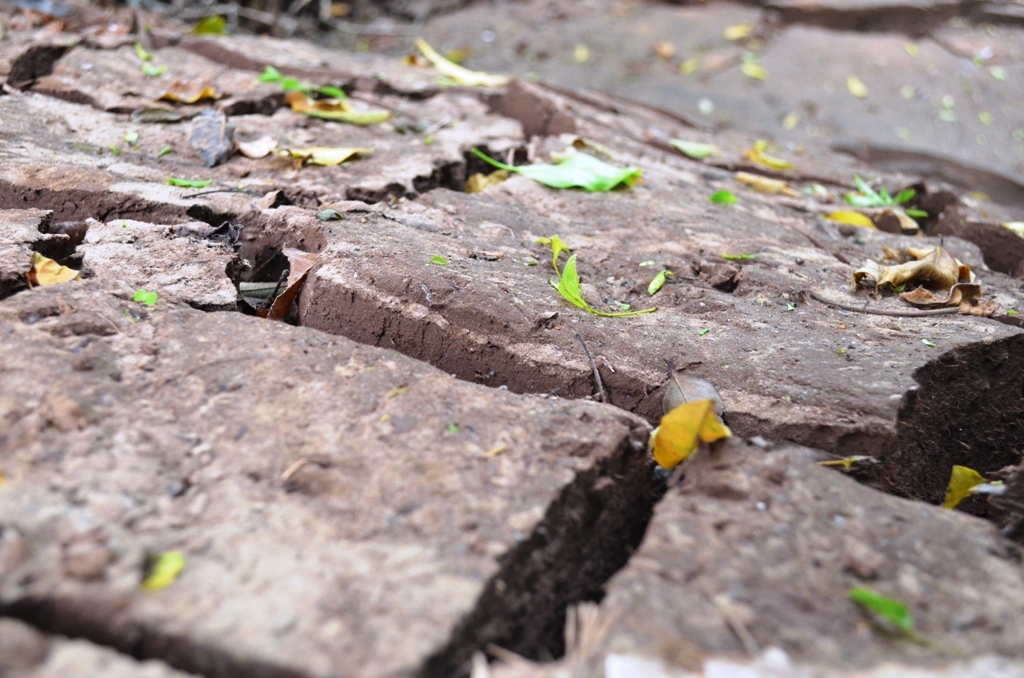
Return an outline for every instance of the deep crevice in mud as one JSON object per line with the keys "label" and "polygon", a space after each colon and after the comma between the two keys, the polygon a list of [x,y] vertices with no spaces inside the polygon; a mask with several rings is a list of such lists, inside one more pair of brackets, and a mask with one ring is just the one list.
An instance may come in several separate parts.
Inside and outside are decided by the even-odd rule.
{"label": "deep crevice in mud", "polygon": [[92,218],[102,221],[119,218],[151,222],[179,220],[188,215],[185,207],[150,201],[135,195],[100,190],[32,188],[0,180],[0,209],[23,209],[36,208],[52,210],[56,221],[79,221]]}
{"label": "deep crevice in mud", "polygon": [[464,618],[446,646],[430,658],[418,674],[422,677],[468,675],[468,663],[473,653],[492,644],[535,661],[549,661],[565,655],[564,634],[567,607],[578,602],[601,601],[607,581],[626,564],[642,540],[654,508],[665,488],[654,479],[653,462],[626,439],[616,453],[597,468],[581,473],[548,508],[545,518],[528,539],[502,557],[498,573],[489,581],[474,610]]}
{"label": "deep crevice in mud", "polygon": [[26,598],[0,605],[0,616],[17,619],[46,633],[84,639],[141,661],[153,659],[161,661],[176,669],[208,678],[232,678],[238,676],[253,678],[305,678],[305,673],[257,660],[230,655],[222,651],[193,641],[186,637],[157,633],[141,624],[130,622],[117,622],[119,615],[114,602],[89,604],[71,599],[57,598]]}
{"label": "deep crevice in mud", "polygon": [[[1018,335],[994,342],[974,344],[950,351],[918,370],[914,376],[920,387],[907,393],[898,417],[896,449],[884,459],[883,478],[886,489],[900,496],[936,504],[942,501],[953,464],[967,466],[990,478],[994,472],[1020,462],[1024,453],[1024,336]],[[971,512],[988,516],[987,504],[978,500]]]}

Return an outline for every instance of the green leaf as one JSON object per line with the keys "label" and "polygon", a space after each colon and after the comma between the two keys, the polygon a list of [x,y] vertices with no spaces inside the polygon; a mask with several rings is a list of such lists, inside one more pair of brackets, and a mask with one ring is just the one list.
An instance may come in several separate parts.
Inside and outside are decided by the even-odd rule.
{"label": "green leaf", "polygon": [[158,298],[158,294],[155,292],[148,291],[144,289],[138,289],[134,295],[133,300],[137,302],[143,303],[148,306],[154,306]]}
{"label": "green leaf", "polygon": [[652,296],[658,292],[664,285],[668,277],[674,277],[674,273],[668,269],[658,272],[649,284],[647,290],[649,296]]}
{"label": "green leaf", "polygon": [[928,339],[922,339],[921,342],[925,345],[931,347],[935,347],[938,345],[932,341]]}
{"label": "green leaf", "polygon": [[134,50],[137,56],[140,60],[145,62],[150,61],[154,56],[146,50],[140,42],[134,42]]}
{"label": "green leaf", "polygon": [[916,218],[926,218],[930,215],[927,211],[916,209],[910,208],[912,209],[906,209],[905,212],[908,216]]}
{"label": "green leaf", "polygon": [[716,192],[710,196],[710,200],[712,203],[730,205],[737,203],[738,201],[737,197],[731,192],[725,189],[723,189]]}
{"label": "green leaf", "polygon": [[196,35],[222,35],[226,34],[227,21],[223,16],[217,15],[206,17],[195,24],[191,32]]}
{"label": "green leaf", "polygon": [[327,208],[316,213],[316,218],[321,221],[328,221],[343,220],[346,218],[345,213],[333,208]]}
{"label": "green leaf", "polygon": [[655,265],[657,263],[653,260],[646,260],[637,264],[641,267],[650,267]]}
{"label": "green leaf", "polygon": [[267,83],[279,82],[285,77],[277,69],[272,66],[266,66],[264,72],[256,79],[260,82]]}
{"label": "green leaf", "polygon": [[916,196],[916,191],[911,188],[901,191],[892,201],[897,204],[902,204],[907,202],[912,199]]}
{"label": "green leaf", "polygon": [[122,150],[114,146],[109,146],[108,149],[110,152],[116,156],[120,156],[124,153],[123,152]]}
{"label": "green leaf", "polygon": [[788,312],[794,311],[797,308],[795,304],[791,302],[786,302],[786,307],[785,311]]}
{"label": "green leaf", "polygon": [[703,336],[709,333],[711,329],[705,328],[703,329],[699,329],[698,332],[698,336]]}
{"label": "green leaf", "polygon": [[172,177],[168,179],[166,183],[175,186],[189,188],[204,188],[212,183],[212,179],[204,180],[189,180]]}
{"label": "green leaf", "polygon": [[171,153],[173,152],[173,148],[169,146],[165,146],[158,152],[157,157],[161,157]]}
{"label": "green leaf", "polygon": [[167,66],[163,65],[156,65],[145,63],[141,67],[142,74],[147,77],[157,77],[163,74],[167,70]]}
{"label": "green leaf", "polygon": [[757,258],[759,254],[753,253],[733,254],[725,253],[722,255],[723,259],[731,261],[752,260]]}
{"label": "green leaf", "polygon": [[859,587],[849,588],[848,595],[849,599],[876,615],[896,628],[906,633],[912,633],[915,625],[914,619],[908,608],[904,603],[880,594],[870,589]]}
{"label": "green leaf", "polygon": [[548,164],[537,164],[522,166],[507,165],[491,158],[473,147],[473,154],[495,167],[520,174],[548,186],[555,188],[567,188],[578,187],[590,191],[609,191],[621,184],[632,186],[639,178],[642,170],[632,167],[620,168],[600,160],[588,154],[580,152],[573,153],[556,165]]}
{"label": "green leaf", "polygon": [[565,299],[574,305],[592,314],[604,317],[627,317],[656,311],[657,307],[634,311],[611,313],[600,311],[590,306],[582,297],[581,285],[577,270],[576,254],[570,255],[563,269],[559,271],[558,258],[563,251],[568,254],[570,250],[558,236],[554,235],[549,238],[538,238],[537,242],[550,245],[552,249],[552,264],[558,279],[557,284],[554,280],[549,282]]}
{"label": "green leaf", "polygon": [[453,433],[457,433],[459,432],[459,428],[457,424],[449,424],[447,427],[447,431]]}
{"label": "green leaf", "polygon": [[331,85],[316,87],[316,92],[328,97],[335,99],[347,99],[348,97],[345,91],[338,87]]}
{"label": "green leaf", "polygon": [[142,590],[150,592],[155,591],[168,587],[174,582],[185,566],[185,560],[183,552],[179,550],[175,550],[162,553],[152,559],[147,568],[147,574],[141,585]]}
{"label": "green leaf", "polygon": [[139,133],[136,131],[126,131],[123,138],[124,141],[129,144],[134,144],[138,141],[139,137]]}
{"label": "green leaf", "polygon": [[449,264],[448,260],[444,257],[440,255],[435,255],[431,257],[430,262],[432,264],[440,266],[446,266]]}
{"label": "green leaf", "polygon": [[702,159],[708,157],[717,153],[717,149],[714,145],[697,142],[691,142],[678,139],[670,139],[670,143],[673,147],[689,157],[696,159]]}
{"label": "green leaf", "polygon": [[1012,309],[1008,309],[1006,312],[1007,315],[1014,316],[1018,316],[1019,314],[1018,310]]}

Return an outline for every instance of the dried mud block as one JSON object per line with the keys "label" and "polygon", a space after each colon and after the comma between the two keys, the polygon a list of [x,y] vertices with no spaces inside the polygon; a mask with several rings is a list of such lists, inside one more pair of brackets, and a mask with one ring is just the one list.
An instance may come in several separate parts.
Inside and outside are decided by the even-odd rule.
{"label": "dried mud block", "polygon": [[108,281],[121,283],[132,290],[142,288],[186,303],[201,310],[235,310],[237,291],[225,272],[234,255],[231,248],[207,239],[205,235],[214,231],[213,227],[201,222],[165,226],[127,219],[117,219],[104,223],[90,220],[84,242],[78,250],[83,254],[85,268],[91,274]]}
{"label": "dried mud block", "polygon": [[[171,303],[141,309],[136,323],[122,313],[132,302],[90,281],[18,294],[0,304],[0,421],[0,467],[6,479],[0,494],[0,614],[207,676],[450,675],[488,642],[537,658],[560,652],[563,605],[599,595],[601,585],[638,545],[656,494],[645,448],[647,425],[624,412],[597,404],[526,397],[467,384],[404,356],[313,331],[227,313],[206,314]],[[184,552],[185,568],[170,587],[148,593],[140,589],[147,557],[174,549]],[[78,316],[113,328],[107,335],[69,330],[67,319]]]}
{"label": "dried mud block", "polygon": [[43,233],[52,219],[52,212],[38,209],[19,210],[7,209],[0,209],[0,298],[25,286],[25,274],[30,269],[32,253],[37,246],[45,241],[60,240],[60,236]]}
{"label": "dried mud block", "polygon": [[[598,652],[642,656],[679,669],[697,670],[707,656],[736,656],[772,646],[783,649],[793,661],[853,671],[888,661],[909,665],[934,666],[989,654],[1012,658],[1019,672],[1024,654],[1024,629],[1015,621],[1024,602],[1024,572],[1020,567],[1021,549],[999,536],[993,526],[970,516],[885,495],[813,463],[811,450],[788,446],[765,450],[733,441],[714,453],[701,452],[689,462],[681,486],[670,490],[658,507],[637,556],[611,582],[600,613],[610,626]],[[866,587],[906,603],[916,620],[916,630],[927,642],[918,643],[873,629],[867,616],[846,596],[851,587]]]}
{"label": "dried mud block", "polygon": [[545,95],[541,89],[518,80],[513,80],[501,95],[497,97],[493,105],[495,112],[517,120],[521,123],[524,136],[528,139],[534,136],[557,136],[561,134],[574,134],[577,130],[576,122],[570,113],[566,111],[564,106],[560,106],[550,97]]}
{"label": "dried mud block", "polygon": [[47,636],[19,621],[11,619],[0,619],[0,675],[27,678],[60,678],[68,676],[101,676],[113,678],[184,678],[188,675],[174,670],[156,661],[139,662],[130,657],[85,641]]}

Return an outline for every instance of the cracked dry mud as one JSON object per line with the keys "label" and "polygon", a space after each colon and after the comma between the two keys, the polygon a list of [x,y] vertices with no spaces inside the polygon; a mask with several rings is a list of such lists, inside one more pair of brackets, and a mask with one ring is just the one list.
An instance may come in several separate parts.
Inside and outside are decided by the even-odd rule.
{"label": "cracked dry mud", "polygon": [[[382,57],[357,58],[307,43],[250,37],[182,38],[178,29],[156,28],[154,53],[174,70],[217,81],[227,96],[216,104],[245,140],[269,133],[287,146],[374,146],[373,155],[337,168],[301,167],[279,158],[243,158],[207,170],[187,143],[193,124],[139,124],[129,118],[167,84],[139,75],[130,37],[90,33],[80,42],[13,30],[0,44],[0,72],[8,79],[0,104],[0,472],[0,675],[465,676],[476,653],[491,652],[494,675],[597,674],[628,661],[675,677],[713,662],[777,662],[779,647],[791,663],[782,675],[858,675],[882,663],[950,675],[1024,675],[1024,568],[1020,546],[1004,537],[983,502],[954,513],[937,508],[953,463],[990,473],[1019,462],[1024,431],[1024,334],[1014,316],[889,317],[841,310],[813,301],[810,292],[847,304],[864,304],[847,289],[853,269],[888,246],[940,242],[973,267],[999,309],[1020,308],[1023,241],[997,224],[1014,216],[1013,205],[975,204],[955,187],[877,168],[813,144],[781,178],[844,192],[855,172],[899,189],[916,184],[935,215],[918,238],[847,228],[820,218],[831,209],[811,199],[761,195],[732,181],[754,136],[689,128],[680,118],[586,92],[515,82],[500,90],[440,89],[432,72]],[[666,385],[665,359],[717,385],[735,438],[697,454],[666,490],[645,449]],[[478,195],[461,192],[467,174],[483,169],[469,148],[542,161],[577,135],[614,150],[614,162],[643,168],[643,184],[605,194],[552,190],[517,176]],[[279,89],[254,78],[268,64],[297,77],[344,86],[357,101],[400,113],[390,124],[358,128],[304,118],[283,107]],[[277,279],[287,246],[318,255],[288,325],[234,313],[238,281]],[[550,252],[534,240],[559,234],[579,257],[585,297],[604,311],[658,304],[656,313],[625,319],[595,317],[565,303],[548,284]],[[926,644],[881,635],[845,597],[862,584],[908,603]],[[25,290],[24,271],[33,249],[82,267],[85,281]],[[186,553],[186,568],[170,588],[146,594],[139,587],[146,558],[173,548]],[[586,642],[564,658],[566,617],[580,603],[600,603]],[[698,163],[665,147],[664,136],[715,142],[722,155]],[[879,462],[859,482],[816,462],[857,453]],[[451,119],[428,143],[401,124]],[[591,402],[596,385],[578,334],[592,353],[610,403]],[[657,296],[647,297],[647,283],[661,266],[678,274]],[[236,249],[212,237],[224,220],[243,227]],[[168,176],[214,179],[202,190],[168,187]],[[738,193],[735,207],[712,205],[706,197],[722,187]],[[259,196],[279,190],[293,204],[261,209]],[[138,147],[111,154],[129,128],[139,132]],[[160,294],[153,308],[132,301],[139,287]],[[327,223],[315,217],[326,206],[344,217]],[[729,262],[722,253],[757,253],[757,259]]]}

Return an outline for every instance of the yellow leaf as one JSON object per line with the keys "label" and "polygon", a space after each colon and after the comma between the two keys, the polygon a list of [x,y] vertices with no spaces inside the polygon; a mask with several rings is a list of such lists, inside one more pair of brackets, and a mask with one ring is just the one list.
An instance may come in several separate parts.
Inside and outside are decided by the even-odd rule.
{"label": "yellow leaf", "polygon": [[753,148],[749,149],[744,152],[744,157],[755,163],[775,169],[783,170],[792,168],[793,164],[789,161],[769,155],[764,152],[768,144],[763,140],[757,140]]}
{"label": "yellow leaf", "polygon": [[141,585],[142,590],[150,592],[160,590],[171,585],[182,571],[185,565],[185,560],[183,552],[179,550],[173,550],[159,554],[153,561],[149,568],[149,572]]}
{"label": "yellow leaf", "polygon": [[825,466],[829,467],[834,466],[842,466],[845,471],[849,472],[854,464],[862,461],[873,460],[872,457],[864,455],[854,455],[852,456],[834,460],[827,460],[818,462],[820,466]]}
{"label": "yellow leaf", "polygon": [[31,258],[31,267],[27,274],[28,283],[30,287],[39,286],[47,286],[70,281],[79,278],[79,271],[60,265],[55,261],[44,256],[34,251]]}
{"label": "yellow leaf", "polygon": [[853,96],[862,99],[868,97],[868,87],[855,75],[849,75],[846,80],[848,89]]}
{"label": "yellow leaf", "polygon": [[190,104],[203,100],[215,100],[222,97],[213,84],[205,80],[196,79],[185,82],[176,81],[170,85],[165,93],[160,96],[157,100],[169,101]]}
{"label": "yellow leaf", "polygon": [[499,87],[506,85],[509,81],[508,77],[470,70],[456,64],[445,58],[438,53],[423,39],[418,38],[414,43],[427,60],[431,62],[440,74],[449,78],[458,84],[468,86]]}
{"label": "yellow leaf", "polygon": [[708,443],[732,436],[731,432],[715,413],[715,402],[712,398],[686,402],[676,407],[663,416],[653,439],[653,453],[655,461],[665,469],[670,470],[688,457],[697,447],[699,440]]}
{"label": "yellow leaf", "polygon": [[837,211],[827,215],[829,220],[856,226],[868,228],[877,228],[871,219],[863,213],[852,211]]}
{"label": "yellow leaf", "polygon": [[508,179],[510,173],[505,170],[498,170],[488,175],[477,173],[470,176],[466,181],[465,190],[466,193],[480,193],[490,187],[498,184]]}
{"label": "yellow leaf", "polygon": [[740,65],[740,70],[743,75],[749,78],[759,80],[765,80],[767,76],[767,72],[765,68],[759,64],[752,62],[746,62]]}
{"label": "yellow leaf", "polygon": [[679,68],[679,73],[684,76],[688,76],[700,69],[700,61],[696,58],[689,58],[680,63]]}
{"label": "yellow leaf", "polygon": [[800,121],[800,115],[795,112],[789,112],[783,119],[782,124],[783,128],[787,130],[792,130],[796,128]]}
{"label": "yellow leaf", "polygon": [[307,164],[326,166],[338,165],[358,155],[367,155],[373,153],[375,149],[369,148],[323,147],[309,147],[296,149],[285,149],[280,152],[285,155],[298,159]]}
{"label": "yellow leaf", "polygon": [[294,112],[321,119],[345,122],[352,124],[363,126],[378,124],[387,120],[392,116],[391,112],[377,109],[365,110],[356,110],[348,101],[335,99],[321,100],[313,100],[304,93],[297,91],[291,91],[286,95],[285,100]]}
{"label": "yellow leaf", "polygon": [[590,52],[588,46],[582,43],[578,43],[574,48],[573,57],[575,62],[581,64],[589,60],[590,56]]}
{"label": "yellow leaf", "polygon": [[953,465],[951,477],[947,487],[942,508],[951,509],[956,506],[971,493],[972,488],[988,481],[976,471],[968,467],[957,465]]}
{"label": "yellow leaf", "polygon": [[793,197],[799,195],[789,187],[787,182],[751,173],[743,172],[738,172],[735,176],[735,180],[750,186],[760,192],[768,194],[781,194]]}
{"label": "yellow leaf", "polygon": [[723,37],[728,40],[733,41],[741,40],[749,36],[753,29],[753,25],[748,23],[741,24],[736,24],[728,26],[723,32]]}

